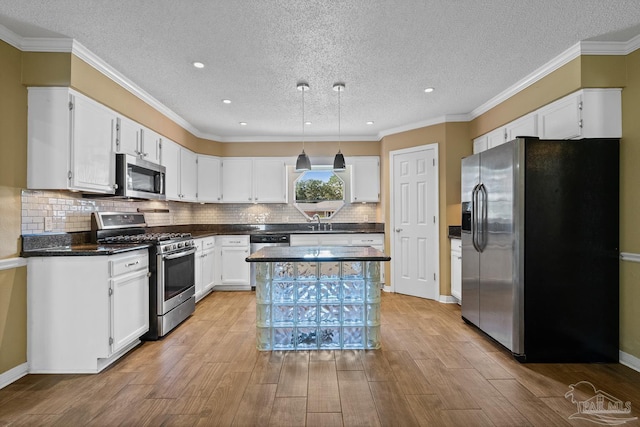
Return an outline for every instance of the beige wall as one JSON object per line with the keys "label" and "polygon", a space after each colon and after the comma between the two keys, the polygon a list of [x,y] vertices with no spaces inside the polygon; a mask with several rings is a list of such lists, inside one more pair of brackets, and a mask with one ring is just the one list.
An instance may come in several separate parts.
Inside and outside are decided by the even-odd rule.
{"label": "beige wall", "polygon": [[[21,188],[26,187],[26,150],[27,114],[27,91],[21,84],[22,62],[22,53],[0,40],[0,130],[0,205],[0,259],[16,258],[20,253],[21,197]],[[0,374],[8,370],[26,362],[26,267],[0,271]]]}
{"label": "beige wall", "polygon": [[[626,73],[627,83],[622,93],[623,115],[623,137],[621,143],[621,165],[620,218],[621,222],[620,237],[620,247],[622,252],[640,254],[640,227],[637,222],[640,217],[640,153],[640,49],[626,57]],[[620,340],[620,350],[640,358],[640,286],[640,263],[623,261],[620,267],[620,325],[621,329]]]}

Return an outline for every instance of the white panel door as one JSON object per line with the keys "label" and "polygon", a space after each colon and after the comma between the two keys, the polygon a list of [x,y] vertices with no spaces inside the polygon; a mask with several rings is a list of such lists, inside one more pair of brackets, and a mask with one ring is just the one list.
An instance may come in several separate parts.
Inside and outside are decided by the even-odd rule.
{"label": "white panel door", "polygon": [[220,202],[221,198],[221,160],[217,157],[202,155],[198,155],[197,164],[197,171],[198,175],[197,182],[197,196],[199,202],[209,203],[214,202]]}
{"label": "white panel door", "polygon": [[180,187],[180,146],[175,142],[168,140],[163,140],[162,161],[162,165],[166,167],[165,185],[166,200],[181,200],[179,195]]}
{"label": "white panel door", "polygon": [[392,173],[392,189],[393,223],[392,274],[393,280],[392,287],[395,292],[431,299],[437,299],[439,295],[438,206],[437,145],[431,145],[391,153]]}
{"label": "white panel door", "polygon": [[253,163],[251,158],[227,158],[222,161],[222,202],[227,203],[251,203],[253,200],[253,195],[252,186],[253,182],[252,175]]}
{"label": "white panel door", "polygon": [[254,184],[253,201],[260,203],[287,203],[287,183],[286,166],[283,159],[271,158],[255,158],[253,164],[253,178]]}
{"label": "white panel door", "polygon": [[193,202],[197,201],[197,154],[185,148],[180,148],[180,200],[184,201]]}

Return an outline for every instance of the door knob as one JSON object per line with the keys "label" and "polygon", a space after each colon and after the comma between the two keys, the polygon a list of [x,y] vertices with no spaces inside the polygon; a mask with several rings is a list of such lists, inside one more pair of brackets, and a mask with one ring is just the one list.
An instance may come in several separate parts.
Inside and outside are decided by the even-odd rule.
{"label": "door knob", "polygon": [[396,228],[395,231],[397,232],[401,232],[402,230],[402,228]]}

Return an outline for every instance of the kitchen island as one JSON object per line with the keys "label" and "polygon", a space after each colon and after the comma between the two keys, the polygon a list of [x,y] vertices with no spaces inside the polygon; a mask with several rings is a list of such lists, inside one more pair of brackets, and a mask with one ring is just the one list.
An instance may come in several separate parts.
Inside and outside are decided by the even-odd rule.
{"label": "kitchen island", "polygon": [[374,349],[380,348],[380,262],[391,260],[384,253],[371,247],[302,246],[298,247],[266,247],[247,257],[245,261],[258,263],[256,270],[256,306],[257,349],[262,350]]}

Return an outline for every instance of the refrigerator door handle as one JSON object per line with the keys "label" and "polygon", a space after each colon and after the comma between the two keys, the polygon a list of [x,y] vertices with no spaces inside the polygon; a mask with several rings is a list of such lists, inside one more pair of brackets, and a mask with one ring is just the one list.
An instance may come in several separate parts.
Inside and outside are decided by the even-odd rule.
{"label": "refrigerator door handle", "polygon": [[474,248],[477,252],[481,252],[480,248],[479,248],[477,236],[478,232],[478,204],[479,200],[478,195],[478,189],[480,184],[477,184],[472,191],[472,205],[471,230],[472,244]]}
{"label": "refrigerator door handle", "polygon": [[481,183],[478,188],[478,193],[482,193],[481,202],[481,228],[478,233],[479,237],[478,242],[479,252],[483,252],[487,245],[488,237],[487,232],[488,228],[488,224],[487,191],[485,186]]}

